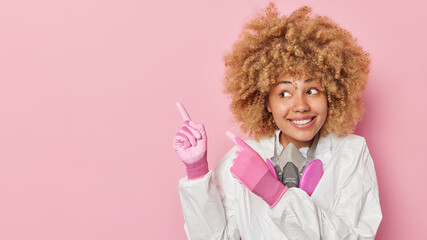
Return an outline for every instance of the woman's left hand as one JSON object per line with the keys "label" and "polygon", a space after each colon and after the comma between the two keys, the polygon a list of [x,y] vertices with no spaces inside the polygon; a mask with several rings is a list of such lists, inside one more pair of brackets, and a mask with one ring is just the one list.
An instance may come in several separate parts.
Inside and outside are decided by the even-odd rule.
{"label": "woman's left hand", "polygon": [[227,131],[226,134],[240,149],[236,152],[236,157],[233,161],[233,165],[230,169],[232,176],[238,179],[239,182],[243,184],[251,191],[262,198],[273,208],[287,189],[284,185],[273,176],[270,171],[265,162],[258,153],[254,150],[245,142],[240,138],[232,133]]}

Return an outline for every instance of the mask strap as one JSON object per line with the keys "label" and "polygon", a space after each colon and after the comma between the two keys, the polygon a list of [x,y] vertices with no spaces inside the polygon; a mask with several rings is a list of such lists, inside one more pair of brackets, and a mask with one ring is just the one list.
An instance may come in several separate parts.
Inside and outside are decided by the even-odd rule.
{"label": "mask strap", "polygon": [[[277,135],[275,135],[274,142],[274,157],[277,157],[277,137],[278,139]],[[280,137],[280,133],[279,131],[279,135]]]}
{"label": "mask strap", "polygon": [[300,172],[301,173],[303,172],[305,168],[309,163],[315,159],[315,157],[314,157],[317,147],[320,136],[320,133],[317,133],[314,139],[312,144],[308,150],[307,153],[307,157]]}
{"label": "mask strap", "polygon": [[[274,156],[270,158],[270,162],[272,163],[277,175],[278,179],[278,180],[282,182],[283,172],[281,168],[280,169],[279,158],[277,154],[277,138],[278,138],[275,134],[274,143]],[[280,132],[279,133],[280,135]]]}

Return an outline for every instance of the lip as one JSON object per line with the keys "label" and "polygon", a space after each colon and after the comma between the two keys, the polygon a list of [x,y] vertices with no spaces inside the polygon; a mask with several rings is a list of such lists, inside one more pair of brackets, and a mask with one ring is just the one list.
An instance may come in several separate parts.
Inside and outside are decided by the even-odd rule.
{"label": "lip", "polygon": [[[299,129],[304,129],[308,128],[312,126],[316,120],[317,117],[304,117],[300,118],[288,119],[288,120],[292,126],[293,126]],[[311,119],[309,118],[313,118],[313,120],[306,124],[298,125],[299,124],[295,124],[291,121],[299,120],[302,120]]]}
{"label": "lip", "polygon": [[316,116],[304,116],[306,117],[292,118],[287,119],[293,121],[304,120],[313,118]]}

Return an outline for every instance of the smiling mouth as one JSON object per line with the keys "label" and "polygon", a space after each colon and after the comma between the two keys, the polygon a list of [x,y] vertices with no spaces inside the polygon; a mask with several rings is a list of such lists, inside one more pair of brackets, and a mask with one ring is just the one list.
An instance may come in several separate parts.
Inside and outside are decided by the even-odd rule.
{"label": "smiling mouth", "polygon": [[309,118],[304,120],[288,120],[297,125],[303,125],[308,123],[314,120],[315,117],[311,117],[313,118]]}

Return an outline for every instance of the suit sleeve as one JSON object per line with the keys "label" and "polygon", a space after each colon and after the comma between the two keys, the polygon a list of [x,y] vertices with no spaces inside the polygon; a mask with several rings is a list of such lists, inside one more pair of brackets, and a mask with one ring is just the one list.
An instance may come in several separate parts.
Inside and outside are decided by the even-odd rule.
{"label": "suit sleeve", "polygon": [[[185,229],[188,239],[193,240],[203,239],[222,240],[236,240],[240,239],[240,235],[236,223],[234,216],[233,201],[232,197],[225,193],[227,187],[223,187],[226,183],[222,173],[222,162],[227,159],[231,152],[235,153],[231,149],[221,161],[215,172],[211,171],[202,178],[190,181],[185,178],[181,179],[179,183],[179,190],[185,223]],[[218,177],[218,189],[215,184],[214,179]]]}
{"label": "suit sleeve", "polygon": [[[269,214],[278,229],[285,235],[291,239],[374,239],[382,217],[376,176],[373,162],[365,142],[363,139],[362,147],[358,157],[352,163],[346,164],[350,166],[337,174],[337,190],[331,192],[335,194],[333,206],[331,209],[322,206],[322,203],[317,203],[302,190],[297,188],[292,188],[287,191],[277,205],[271,210]],[[335,186],[327,186],[330,188],[335,188]],[[320,191],[316,194],[323,194]]]}

